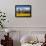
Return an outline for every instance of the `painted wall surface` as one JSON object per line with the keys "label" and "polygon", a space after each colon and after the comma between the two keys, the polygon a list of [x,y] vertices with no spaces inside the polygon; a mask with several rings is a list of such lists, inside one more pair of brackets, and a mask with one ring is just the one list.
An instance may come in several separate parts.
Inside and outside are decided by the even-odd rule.
{"label": "painted wall surface", "polygon": [[[34,1],[30,0],[0,0],[0,10],[3,10],[1,11],[6,12],[7,20],[9,20],[9,22],[6,22],[5,25],[7,27],[46,27],[46,7],[45,3],[46,5],[46,0],[42,1],[44,0],[32,0]],[[15,5],[20,4],[25,4],[23,5],[27,4],[31,5],[31,1],[32,3],[32,17],[30,18],[31,17],[25,18],[27,17],[23,18],[16,18],[15,15]]]}
{"label": "painted wall surface", "polygon": [[[27,34],[29,32],[29,34],[32,33],[31,31],[38,31],[39,32],[39,31],[45,31],[44,33],[46,33],[46,0],[0,0],[0,10],[1,10],[6,13],[7,19],[5,23],[5,26],[8,27],[8,29],[12,29],[10,31],[20,31],[20,37],[23,36],[24,34]],[[15,5],[17,5],[17,4],[22,4],[23,5],[24,4],[25,5],[25,4],[28,4],[31,5],[31,2],[32,2],[32,17],[31,18],[29,17],[28,18],[25,17],[25,18],[17,18],[15,17]],[[17,39],[19,37],[17,33],[14,33],[13,35],[15,34],[15,37],[14,36],[13,37],[16,40],[16,39],[19,40]],[[21,44],[18,44],[18,43],[16,44],[17,46]],[[9,28],[9,27],[13,27],[13,28]],[[16,27],[20,27],[20,28],[16,28]],[[12,37],[12,35],[11,36]],[[37,33],[37,32],[36,32]],[[1,36],[2,37],[2,36]],[[17,42],[18,42],[18,41]],[[14,42],[15,43],[15,42]],[[17,44],[18,44],[18,45]],[[15,45],[14,46],[15,46]]]}

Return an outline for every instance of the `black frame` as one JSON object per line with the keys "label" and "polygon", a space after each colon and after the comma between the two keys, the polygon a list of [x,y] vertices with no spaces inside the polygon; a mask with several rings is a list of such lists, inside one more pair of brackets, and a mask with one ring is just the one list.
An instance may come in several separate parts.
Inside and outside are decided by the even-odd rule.
{"label": "black frame", "polygon": [[[15,17],[32,17],[32,5],[16,5],[15,8]],[[19,7],[24,7],[22,6],[26,7],[30,7],[30,16],[17,16],[16,13],[16,8]]]}

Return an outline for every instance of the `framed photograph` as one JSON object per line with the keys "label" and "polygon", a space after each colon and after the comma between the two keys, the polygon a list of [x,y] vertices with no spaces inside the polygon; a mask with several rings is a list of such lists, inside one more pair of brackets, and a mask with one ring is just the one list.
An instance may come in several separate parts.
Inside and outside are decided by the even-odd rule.
{"label": "framed photograph", "polygon": [[31,17],[32,15],[32,11],[31,13],[32,9],[32,5],[16,5],[15,8],[15,16],[18,17]]}

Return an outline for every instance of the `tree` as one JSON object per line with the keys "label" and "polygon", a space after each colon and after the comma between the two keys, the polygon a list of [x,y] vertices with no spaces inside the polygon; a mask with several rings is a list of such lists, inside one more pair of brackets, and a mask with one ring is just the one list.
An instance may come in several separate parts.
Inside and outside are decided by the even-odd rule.
{"label": "tree", "polygon": [[0,11],[0,27],[3,28],[5,26],[3,26],[6,19],[6,17],[5,13]]}

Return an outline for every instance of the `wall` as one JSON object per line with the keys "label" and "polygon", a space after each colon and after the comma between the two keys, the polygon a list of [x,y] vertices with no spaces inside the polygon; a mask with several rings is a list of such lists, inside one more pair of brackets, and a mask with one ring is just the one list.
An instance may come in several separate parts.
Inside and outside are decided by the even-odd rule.
{"label": "wall", "polygon": [[[20,4],[31,4],[31,0],[26,1],[28,0],[0,0],[0,10],[3,10],[1,11],[6,12],[7,20],[5,23],[5,26],[9,28],[8,29],[10,28],[12,30],[13,29],[15,31],[22,31],[20,32],[22,35],[26,33],[27,35],[28,31],[30,32],[33,31],[46,31],[46,7],[45,3],[46,5],[46,0],[33,0],[32,3],[32,17],[30,18],[25,18],[27,17],[23,18],[16,18],[15,15],[15,5]],[[27,31],[25,32],[23,34],[23,31]],[[9,20],[9,21],[8,22],[8,20]],[[17,35],[17,34],[16,33],[16,35]]]}
{"label": "wall", "polygon": [[[7,22],[5,26],[8,27],[46,27],[46,8],[45,3],[46,5],[46,0],[42,1],[44,0],[32,0],[34,1],[28,0],[29,1],[25,0],[18,0],[20,1],[16,0],[0,0],[0,10],[4,11],[5,13],[6,11],[7,19],[10,21],[8,22]],[[30,18],[25,18],[27,17],[23,18],[16,18],[15,15],[15,5],[18,4],[31,4],[32,1],[32,17]]]}

